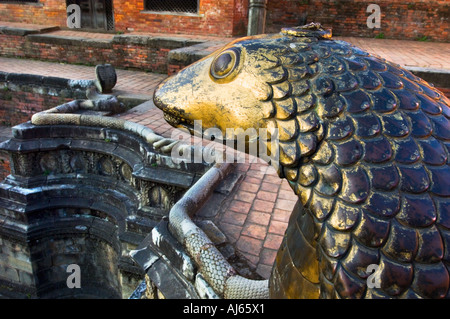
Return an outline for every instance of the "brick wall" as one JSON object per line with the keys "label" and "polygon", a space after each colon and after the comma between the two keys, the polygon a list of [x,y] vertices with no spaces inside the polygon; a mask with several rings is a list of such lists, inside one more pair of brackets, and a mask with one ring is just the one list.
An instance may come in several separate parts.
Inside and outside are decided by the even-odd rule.
{"label": "brick wall", "polygon": [[[275,1],[268,1],[268,9],[266,27],[266,32],[279,32],[282,26],[295,26],[303,23],[306,17],[308,23],[313,21],[332,28],[335,35],[373,37],[381,33],[387,38],[415,40],[425,36],[429,39],[437,41],[450,42],[450,1],[445,0],[333,0],[279,0]],[[381,11],[381,29],[371,29],[367,27],[367,17],[372,13],[365,13],[369,4],[379,4]]]}
{"label": "brick wall", "polygon": [[233,36],[244,35],[248,34],[247,33],[248,17],[248,9],[249,1],[240,0],[236,0],[234,5],[234,9],[235,13],[234,12],[233,28],[234,26],[233,32]]}
{"label": "brick wall", "polygon": [[86,91],[87,81],[83,82],[72,81],[67,79],[52,77],[46,77],[35,75],[8,73],[0,72],[0,126],[12,126],[20,124],[30,120],[32,115],[42,111],[76,99],[83,99],[86,95]]}
{"label": "brick wall", "polygon": [[220,36],[226,36],[241,35],[245,34],[246,29],[247,1],[243,0],[199,0],[199,15],[192,15],[172,14],[174,15],[152,13],[144,10],[144,0],[130,0],[128,1],[114,1],[114,6],[115,24],[116,30],[126,31],[131,29],[135,31],[168,33],[179,34],[196,34]]}
{"label": "brick wall", "polygon": [[32,115],[39,112],[64,103],[73,100],[73,98],[65,98],[36,92],[31,87],[26,86],[21,88],[21,91],[14,91],[6,87],[0,88],[0,125],[5,126],[13,126],[30,120]]}
{"label": "brick wall", "polygon": [[[335,35],[358,36],[373,37],[381,33],[387,38],[406,39],[416,39],[426,37],[431,40],[449,42],[450,38],[450,2],[445,0],[289,0],[269,0],[268,5],[266,32],[279,32],[280,28],[286,26],[295,26],[301,24],[306,20],[320,22],[325,26],[332,27]],[[248,7],[248,0],[199,0],[199,15],[190,15],[176,14],[170,15],[152,13],[144,10],[144,0],[113,1],[115,25],[115,31],[124,31],[153,32],[183,34],[196,34],[222,36],[236,36],[245,35],[247,27]],[[66,10],[65,1],[51,0],[42,0],[38,3],[15,4],[5,3],[0,4],[0,21],[5,21],[52,25],[66,27]],[[366,20],[370,13],[366,12],[367,6],[372,3],[381,6],[381,29],[371,29],[367,27]]]}
{"label": "brick wall", "polygon": [[56,25],[61,26],[66,26],[67,15],[66,12],[66,2],[61,0],[40,0],[39,3],[0,3],[0,21],[16,22],[34,24]]}
{"label": "brick wall", "polygon": [[[246,34],[248,0],[199,0],[199,15],[175,14],[159,14],[144,10],[144,0],[135,0],[121,1],[115,0],[113,4],[115,27],[115,31],[153,32],[179,34],[197,34],[229,37],[239,35]],[[31,23],[35,24],[54,25],[67,28],[66,19],[67,15],[65,1],[51,0],[41,0],[40,3],[12,4],[0,3],[0,21]]]}
{"label": "brick wall", "polygon": [[0,44],[0,56],[13,57],[18,57],[79,64],[92,65],[110,63],[121,68],[131,68],[161,73],[167,73],[167,55],[170,50],[187,46],[198,43],[198,41],[189,40],[184,38],[163,38],[147,36],[138,37],[123,35],[117,35],[109,41],[91,41],[88,39],[82,39],[74,37],[54,37],[40,34],[23,36],[2,34]]}

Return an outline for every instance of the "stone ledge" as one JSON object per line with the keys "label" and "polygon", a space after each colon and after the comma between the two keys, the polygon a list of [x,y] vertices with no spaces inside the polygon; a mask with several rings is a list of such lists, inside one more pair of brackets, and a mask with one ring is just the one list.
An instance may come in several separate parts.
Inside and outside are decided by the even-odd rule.
{"label": "stone ledge", "polygon": [[151,232],[134,251],[130,252],[131,258],[144,270],[165,298],[188,299],[193,298],[198,299],[199,297],[193,284],[196,272],[196,267],[191,259],[186,253],[181,245],[171,234],[168,229],[168,222],[162,219]]}
{"label": "stone ledge", "polygon": [[[17,73],[0,71],[0,102],[5,100],[4,107],[7,111],[3,119],[8,122],[7,125],[15,125],[19,123],[17,118],[22,113],[21,122],[31,119],[29,113],[25,113],[28,109],[32,109],[36,112],[43,110],[46,105],[51,105],[50,102],[62,103],[68,100],[86,99],[87,95],[87,88],[95,86],[96,80],[88,80],[84,79],[80,80],[51,76],[46,76],[33,74]],[[110,95],[115,96],[124,106],[127,110],[152,99],[152,95],[135,94],[114,90]],[[24,111],[14,109],[15,105],[12,105],[12,99],[17,99],[30,106]],[[97,115],[108,115],[108,112],[97,112]]]}
{"label": "stone ledge", "polygon": [[32,74],[20,73],[16,73],[0,72],[0,82],[8,82],[16,84],[27,85],[37,85],[54,88],[67,89],[85,89],[90,86],[95,85],[95,80],[77,80],[58,77],[51,76],[47,76]]}
{"label": "stone ledge", "polygon": [[52,26],[30,27],[18,27],[4,26],[0,26],[0,34],[8,35],[25,36],[33,34],[37,34],[55,31],[60,30],[60,27],[56,26]]}
{"label": "stone ledge", "polygon": [[116,35],[109,39],[101,39],[79,36],[66,35],[42,34],[38,32],[28,34],[27,38],[31,41],[36,42],[50,44],[77,46],[88,46],[96,48],[112,48],[112,45],[134,45],[158,49],[162,48],[167,49],[174,49],[196,45],[206,42],[206,40],[194,40],[187,38],[166,36],[168,37],[161,36],[123,35]]}
{"label": "stone ledge", "polygon": [[124,104],[125,107],[130,110],[134,107],[138,107],[143,104],[153,99],[153,95],[140,94],[128,93],[121,91],[115,90],[113,94],[116,95],[117,99]]}
{"label": "stone ledge", "polygon": [[446,88],[450,88],[450,71],[441,69],[426,68],[410,66],[405,66],[405,68],[417,76],[432,84],[436,87]]}
{"label": "stone ledge", "polygon": [[220,47],[226,45],[229,41],[224,42],[216,41],[206,41],[201,43],[181,48],[170,50],[168,57],[168,64],[181,64],[188,65],[214,52]]}
{"label": "stone ledge", "polygon": [[206,41],[200,40],[193,40],[188,38],[180,37],[163,36],[139,35],[135,35],[131,34],[129,35],[125,34],[123,35],[115,35],[112,39],[112,43],[117,44],[129,44],[147,46],[153,48],[160,48],[173,49],[177,48],[190,46],[205,42]]}
{"label": "stone ledge", "polygon": [[31,34],[27,36],[27,40],[33,43],[40,43],[54,45],[59,45],[67,47],[83,47],[95,49],[113,49],[113,41],[110,39],[94,39],[85,37],[69,36],[64,36],[48,34]]}

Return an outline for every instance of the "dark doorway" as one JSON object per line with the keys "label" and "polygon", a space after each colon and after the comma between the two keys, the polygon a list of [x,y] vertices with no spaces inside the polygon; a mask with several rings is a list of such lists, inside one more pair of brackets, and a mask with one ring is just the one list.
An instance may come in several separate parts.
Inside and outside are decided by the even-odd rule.
{"label": "dark doorway", "polygon": [[71,4],[76,4],[80,6],[81,12],[81,29],[104,30],[114,30],[114,24],[113,11],[112,0],[67,0],[66,2],[67,6]]}

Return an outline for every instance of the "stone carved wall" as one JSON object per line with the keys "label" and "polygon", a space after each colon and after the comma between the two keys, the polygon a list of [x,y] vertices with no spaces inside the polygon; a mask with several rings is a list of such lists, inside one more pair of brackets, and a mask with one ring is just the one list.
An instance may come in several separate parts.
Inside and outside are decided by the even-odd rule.
{"label": "stone carved wall", "polygon": [[[141,267],[130,258],[129,252],[136,248],[169,211],[182,194],[209,168],[201,164],[179,165],[172,163],[169,156],[159,153],[139,138],[129,133],[101,128],[68,126],[38,127],[25,123],[13,128],[14,138],[0,145],[0,149],[10,155],[11,173],[0,185],[0,240],[2,244],[0,270],[0,283],[24,295],[41,298],[65,298],[69,297],[112,298],[128,297],[144,277]],[[82,289],[68,289],[65,280],[69,274],[66,270],[69,264],[80,264],[82,271]]]}
{"label": "stone carved wall", "polygon": [[[30,241],[30,259],[33,271],[29,276],[35,280],[37,295],[41,298],[122,298],[118,265],[120,250],[120,244],[117,239],[110,242],[100,237],[96,237],[91,234],[82,233],[85,226],[80,224],[76,225],[79,234],[70,234],[70,229],[74,222],[68,220],[65,224],[69,227],[64,234],[62,230],[63,224],[58,224],[58,235],[49,236],[48,231],[42,234],[42,238],[35,238]],[[67,286],[68,273],[66,268],[72,264],[80,265],[80,288],[74,289]],[[64,209],[59,209],[58,214],[65,214]],[[86,216],[84,211],[77,216]],[[114,227],[109,227],[112,232]],[[106,222],[104,226],[108,227]]]}

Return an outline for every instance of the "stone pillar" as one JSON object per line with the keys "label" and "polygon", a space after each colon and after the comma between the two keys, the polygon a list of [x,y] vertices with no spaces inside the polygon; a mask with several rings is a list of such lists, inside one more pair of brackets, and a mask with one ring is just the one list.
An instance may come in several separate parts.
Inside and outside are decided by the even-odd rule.
{"label": "stone pillar", "polygon": [[260,34],[264,33],[265,28],[266,14],[266,10],[267,0],[249,0],[249,10],[248,27],[248,31],[247,35],[253,35]]}

